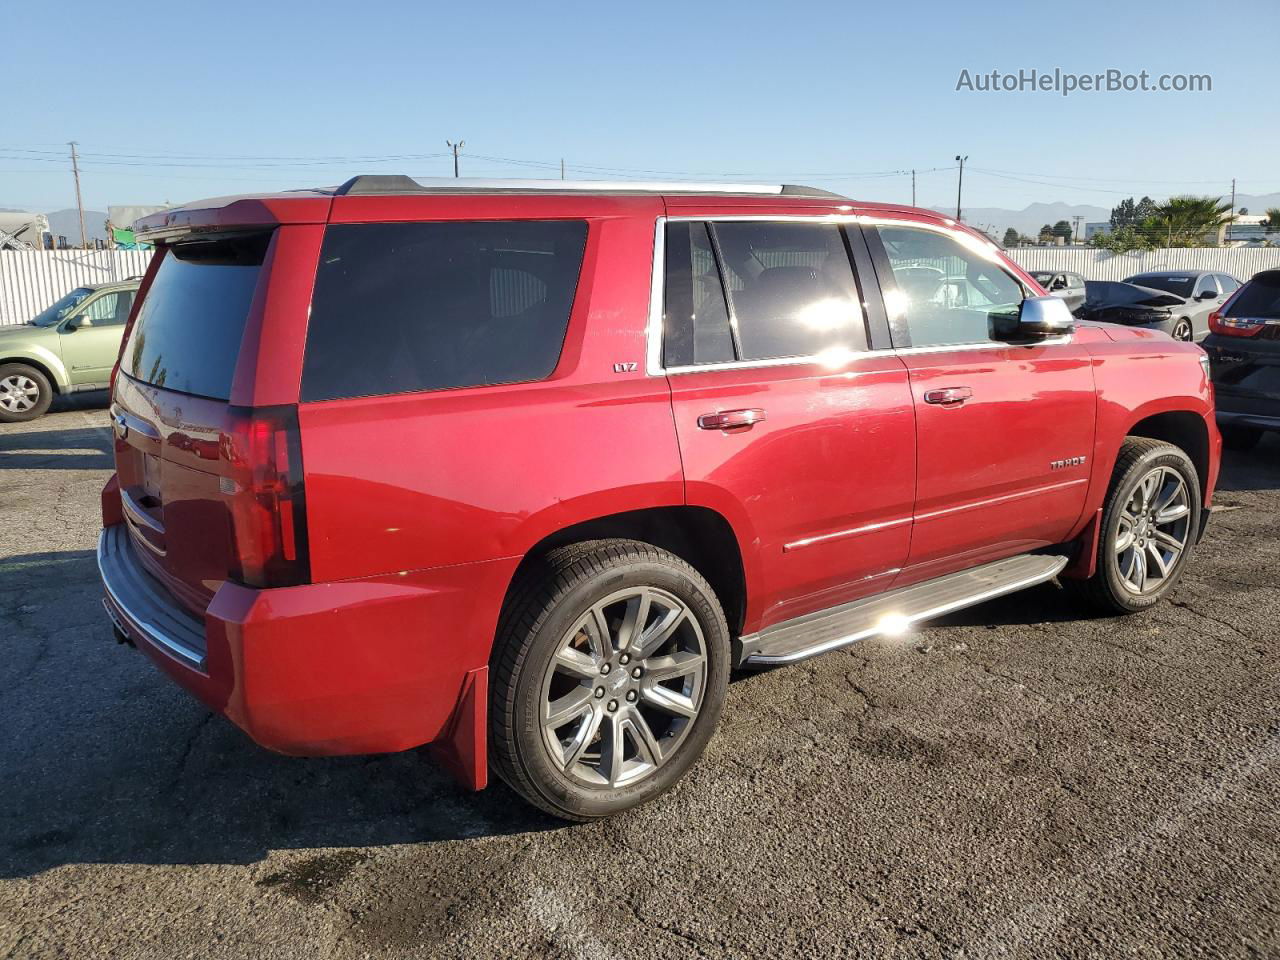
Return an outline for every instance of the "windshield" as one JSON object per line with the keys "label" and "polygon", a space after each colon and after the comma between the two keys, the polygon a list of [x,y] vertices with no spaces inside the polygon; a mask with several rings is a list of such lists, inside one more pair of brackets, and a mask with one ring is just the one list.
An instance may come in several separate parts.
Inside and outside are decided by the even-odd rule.
{"label": "windshield", "polygon": [[81,287],[73,290],[61,298],[52,305],[31,319],[28,323],[40,327],[46,327],[55,325],[69,314],[73,308],[81,302],[94,291],[90,288]]}
{"label": "windshield", "polygon": [[1131,283],[1150,288],[1162,290],[1184,298],[1190,298],[1194,281],[1193,277],[1182,275],[1135,275],[1124,282]]}

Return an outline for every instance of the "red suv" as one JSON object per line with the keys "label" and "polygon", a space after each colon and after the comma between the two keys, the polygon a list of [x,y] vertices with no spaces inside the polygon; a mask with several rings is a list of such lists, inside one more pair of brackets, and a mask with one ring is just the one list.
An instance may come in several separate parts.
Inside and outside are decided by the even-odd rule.
{"label": "red suv", "polygon": [[178,682],[266,747],[292,754],[347,754],[431,747],[472,789],[484,787],[490,767],[531,802],[566,819],[598,818],[646,801],[671,786],[703,751],[720,716],[731,669],[789,663],[1054,577],[1103,610],[1141,611],[1171,591],[1203,529],[1221,450],[1203,351],[1146,329],[1080,323],[982,235],[928,210],[855,202],[811,188],[441,181],[359,176],[338,188],[202,202],[144,219],[140,232],[158,245],[123,343],[111,398],[117,472],[104,490],[99,565],[115,627]]}

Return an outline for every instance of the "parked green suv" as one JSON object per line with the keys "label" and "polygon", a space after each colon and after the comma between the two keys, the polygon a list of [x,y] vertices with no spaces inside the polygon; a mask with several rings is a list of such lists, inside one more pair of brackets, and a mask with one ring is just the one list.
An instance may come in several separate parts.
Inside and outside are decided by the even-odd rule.
{"label": "parked green suv", "polygon": [[70,292],[25,324],[0,327],[0,423],[33,420],[46,412],[55,394],[106,388],[119,351],[121,338],[139,283],[137,279],[122,282],[82,286]]}

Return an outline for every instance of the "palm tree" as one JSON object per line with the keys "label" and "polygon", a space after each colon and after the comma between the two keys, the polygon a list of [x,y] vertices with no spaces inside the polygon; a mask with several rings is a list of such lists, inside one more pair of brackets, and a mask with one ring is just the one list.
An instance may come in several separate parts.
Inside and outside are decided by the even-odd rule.
{"label": "palm tree", "polygon": [[1222,202],[1221,197],[1176,196],[1157,206],[1154,214],[1146,220],[1143,226],[1153,240],[1163,240],[1168,247],[1204,245],[1209,235],[1213,235],[1215,245],[1218,230],[1231,221],[1231,204]]}
{"label": "palm tree", "polygon": [[1266,218],[1260,224],[1265,232],[1280,232],[1280,208],[1269,208],[1266,212]]}

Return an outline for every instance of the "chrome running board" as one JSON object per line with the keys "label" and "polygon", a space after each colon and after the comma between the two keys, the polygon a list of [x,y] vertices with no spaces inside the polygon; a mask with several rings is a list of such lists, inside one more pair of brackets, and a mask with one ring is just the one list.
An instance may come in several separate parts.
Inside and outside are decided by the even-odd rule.
{"label": "chrome running board", "polygon": [[903,630],[916,622],[926,620],[1052,579],[1066,566],[1069,558],[1057,555],[1023,554],[785,621],[755,634],[746,635],[737,640],[735,662],[739,666],[770,666],[796,662],[879,634]]}

